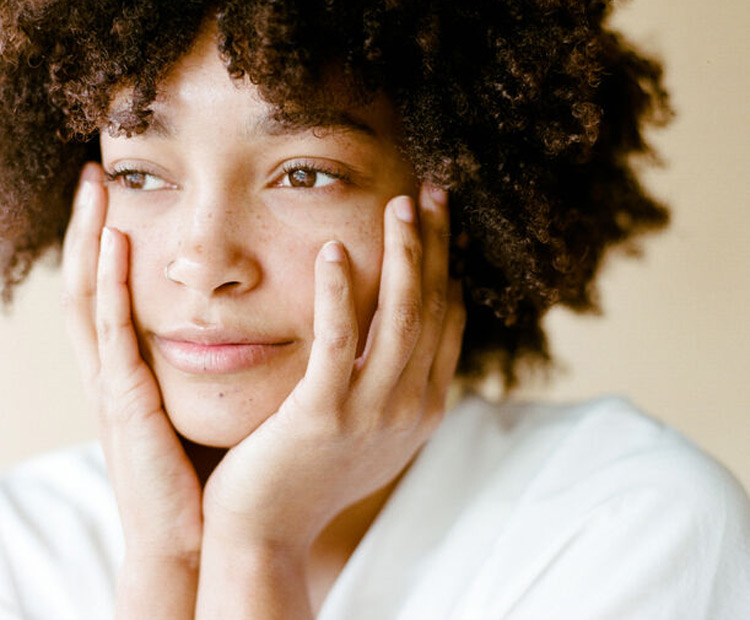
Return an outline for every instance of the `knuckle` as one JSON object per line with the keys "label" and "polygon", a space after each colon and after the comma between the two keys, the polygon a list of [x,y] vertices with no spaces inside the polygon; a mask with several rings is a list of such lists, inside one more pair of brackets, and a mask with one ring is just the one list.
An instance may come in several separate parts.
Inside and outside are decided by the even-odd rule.
{"label": "knuckle", "polygon": [[97,336],[100,342],[107,344],[110,344],[116,341],[119,334],[130,325],[128,321],[119,321],[108,318],[103,318],[97,317],[96,326]]}
{"label": "knuckle", "polygon": [[440,218],[435,227],[435,233],[440,241],[441,245],[448,247],[451,235],[449,223],[447,217],[443,217],[445,218]]}
{"label": "knuckle", "polygon": [[401,335],[405,337],[417,337],[421,330],[421,303],[416,300],[399,303],[395,308],[393,314],[393,322],[395,330]]}
{"label": "knuckle", "polygon": [[348,287],[346,281],[342,278],[337,278],[326,281],[325,285],[325,292],[328,297],[335,302],[343,302],[348,296]]}
{"label": "knuckle", "polygon": [[413,397],[406,399],[405,404],[391,412],[388,422],[388,427],[391,433],[398,435],[407,436],[413,435],[415,431],[421,424],[421,409],[418,403],[418,399]]}
{"label": "knuckle", "polygon": [[144,419],[158,409],[158,404],[149,402],[149,398],[144,398],[144,394],[150,393],[150,388],[145,378],[135,373],[130,373],[119,380],[112,380],[103,382],[100,392],[100,410],[102,420],[107,424],[114,426],[129,424],[138,419]]}
{"label": "knuckle", "polygon": [[96,324],[96,328],[98,339],[102,342],[108,342],[112,340],[115,329],[114,324],[108,319],[97,315]]}
{"label": "knuckle", "polygon": [[432,319],[433,319],[441,322],[447,311],[447,305],[448,305],[444,288],[430,292],[426,297],[425,302],[425,307],[426,315]]}
{"label": "knuckle", "polygon": [[342,326],[337,328],[329,329],[323,332],[320,337],[321,340],[328,350],[335,351],[345,351],[350,349],[355,345],[357,337],[355,331],[347,327]]}
{"label": "knuckle", "polygon": [[422,244],[415,240],[411,240],[404,244],[404,252],[408,263],[415,268],[421,265],[423,250],[421,245]]}

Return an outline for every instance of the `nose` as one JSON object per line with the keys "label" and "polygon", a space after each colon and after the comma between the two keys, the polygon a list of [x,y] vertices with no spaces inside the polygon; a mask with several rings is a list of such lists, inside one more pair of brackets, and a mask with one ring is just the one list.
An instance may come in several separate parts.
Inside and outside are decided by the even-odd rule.
{"label": "nose", "polygon": [[225,295],[239,295],[256,287],[261,279],[261,268],[248,243],[249,234],[241,234],[239,223],[233,220],[231,212],[223,214],[217,209],[202,210],[196,209],[188,225],[183,228],[176,252],[164,268],[164,275],[169,282],[192,290],[206,296]]}

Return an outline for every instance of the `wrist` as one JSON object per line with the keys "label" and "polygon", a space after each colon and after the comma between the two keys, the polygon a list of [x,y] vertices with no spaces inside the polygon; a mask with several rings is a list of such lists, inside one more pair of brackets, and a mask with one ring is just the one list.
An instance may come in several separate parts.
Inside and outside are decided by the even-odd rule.
{"label": "wrist", "polygon": [[138,553],[128,550],[118,576],[116,616],[123,619],[140,618],[175,620],[193,618],[197,593],[200,556],[168,555],[157,553]]}
{"label": "wrist", "polygon": [[125,554],[121,571],[136,570],[140,572],[158,572],[169,569],[184,572],[198,572],[200,565],[201,550],[185,551],[167,551],[152,549],[136,548],[127,548]]}
{"label": "wrist", "polygon": [[124,529],[125,551],[125,559],[139,562],[148,565],[169,564],[178,566],[193,567],[197,570],[199,565],[202,543],[202,523],[186,525],[179,521],[169,521],[165,520],[165,526],[157,528],[149,528],[145,527],[137,528],[131,526]]}
{"label": "wrist", "polygon": [[277,536],[263,535],[248,529],[241,532],[217,527],[207,527],[204,533],[200,562],[201,568],[208,562],[219,561],[232,564],[240,570],[252,571],[257,566],[262,566],[265,570],[278,568],[283,571],[287,567],[305,564],[312,544],[301,538],[288,539]]}
{"label": "wrist", "polygon": [[201,549],[205,550],[207,542],[215,547],[225,548],[227,552],[241,554],[246,557],[265,556],[274,556],[288,558],[306,557],[308,552],[322,528],[313,528],[311,519],[300,519],[285,515],[259,513],[255,511],[241,516],[224,511],[208,509],[204,506],[204,516],[203,535]]}
{"label": "wrist", "polygon": [[234,617],[239,618],[312,618],[308,590],[307,567],[308,550],[304,547],[266,540],[240,541],[231,541],[224,535],[214,536],[207,530],[202,548],[196,618]]}

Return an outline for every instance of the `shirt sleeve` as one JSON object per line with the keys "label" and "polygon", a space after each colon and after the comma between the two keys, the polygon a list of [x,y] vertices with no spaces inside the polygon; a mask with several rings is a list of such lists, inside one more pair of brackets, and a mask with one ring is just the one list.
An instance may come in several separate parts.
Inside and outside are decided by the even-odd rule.
{"label": "shirt sleeve", "polygon": [[0,574],[0,620],[20,620],[22,617],[12,586],[8,579],[7,571],[4,568]]}
{"label": "shirt sleeve", "polygon": [[0,620],[8,618],[30,618],[42,620],[80,620],[108,618],[112,616],[114,593],[114,576],[122,554],[122,543],[116,505],[107,481],[100,452],[93,443],[36,457],[17,466],[0,479]]}
{"label": "shirt sleeve", "polygon": [[22,618],[21,610],[18,604],[18,596],[12,573],[8,564],[8,557],[6,544],[7,526],[7,521],[3,502],[4,490],[2,484],[0,484],[0,620],[5,620],[18,619]]}
{"label": "shirt sleeve", "polygon": [[[702,462],[699,467],[677,455],[668,467],[645,468],[631,479],[631,488],[617,489],[576,523],[562,531],[533,561],[524,564],[525,574],[516,575],[511,587],[493,588],[485,581],[491,578],[491,560],[483,573],[485,598],[474,610],[484,607],[486,618],[509,620],[529,620],[550,617],[575,620],[743,620],[750,618],[750,507],[746,493],[733,478],[717,464]],[[556,499],[550,498],[550,509]]]}

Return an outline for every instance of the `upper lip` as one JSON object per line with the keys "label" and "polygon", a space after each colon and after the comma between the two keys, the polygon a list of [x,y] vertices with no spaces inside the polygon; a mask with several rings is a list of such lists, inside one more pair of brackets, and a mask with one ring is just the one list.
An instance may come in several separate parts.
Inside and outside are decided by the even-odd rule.
{"label": "upper lip", "polygon": [[217,326],[200,327],[196,326],[186,326],[155,333],[156,338],[207,346],[230,345],[278,345],[290,343],[294,340],[290,338],[270,336],[259,331],[242,330]]}

